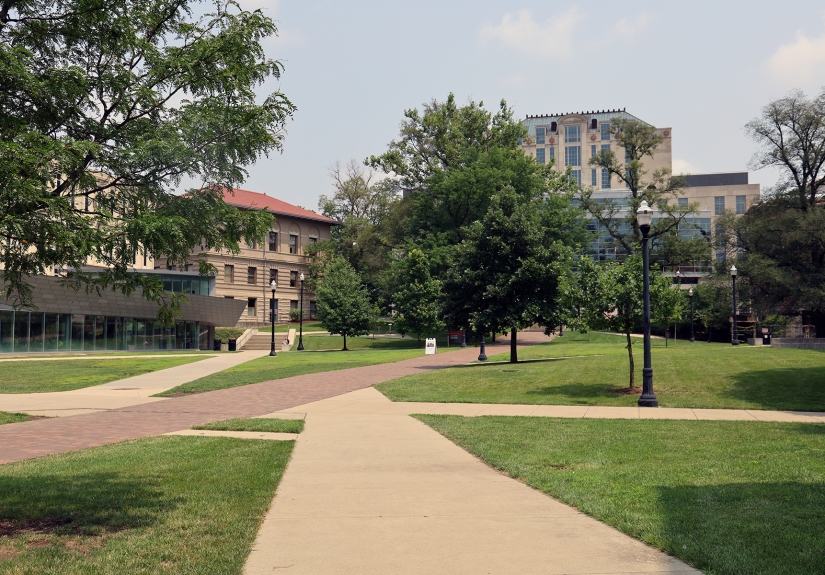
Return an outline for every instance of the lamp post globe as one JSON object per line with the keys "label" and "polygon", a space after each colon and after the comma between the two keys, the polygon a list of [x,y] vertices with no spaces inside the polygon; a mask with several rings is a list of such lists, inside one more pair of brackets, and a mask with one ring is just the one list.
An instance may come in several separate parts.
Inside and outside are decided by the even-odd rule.
{"label": "lamp post globe", "polygon": [[690,311],[691,331],[690,342],[695,342],[694,331],[694,317],[693,288],[691,287],[688,292],[690,303]]}
{"label": "lamp post globe", "polygon": [[653,372],[651,362],[650,302],[649,267],[649,244],[648,236],[653,217],[652,209],[644,199],[636,212],[636,218],[642,237],[643,281],[643,289],[644,311],[643,315],[644,337],[644,365],[642,374],[643,384],[642,393],[638,401],[639,407],[658,407],[658,401],[653,390]]}
{"label": "lamp post globe", "polygon": [[298,352],[304,350],[302,339],[303,312],[303,297],[304,281],[305,277],[303,272],[299,275],[300,283],[300,307],[299,330],[299,343],[297,348]]}
{"label": "lamp post globe", "polygon": [[733,321],[733,330],[731,344],[734,345],[739,345],[737,319],[737,304],[736,283],[736,279],[738,271],[735,265],[732,265],[730,269],[730,273],[732,280],[733,315],[732,317]]}
{"label": "lamp post globe", "polygon": [[270,310],[271,332],[271,343],[270,356],[274,357],[276,356],[275,343],[275,309],[274,305],[275,301],[275,296],[277,284],[275,280],[273,279],[270,284],[272,292],[272,296],[270,302]]}

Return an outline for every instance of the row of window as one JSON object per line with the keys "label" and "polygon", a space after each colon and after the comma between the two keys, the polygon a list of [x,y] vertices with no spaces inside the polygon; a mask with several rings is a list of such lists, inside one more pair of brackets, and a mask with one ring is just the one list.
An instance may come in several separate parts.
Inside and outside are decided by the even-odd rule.
{"label": "row of window", "polygon": [[[564,126],[564,139],[565,143],[576,143],[581,142],[581,126],[577,125],[572,126]],[[547,132],[546,127],[536,127],[535,132],[535,140],[537,145],[545,144]],[[600,127],[600,132],[601,140],[605,141],[609,141],[611,136],[609,123],[603,123]],[[551,132],[556,132],[552,128],[551,126]]]}
{"label": "row of window", "polygon": [[[746,196],[742,195],[735,196],[735,213],[742,216],[745,212],[746,206]],[[714,198],[714,215],[721,215],[725,209],[725,196],[718,196]]]}
{"label": "row of window", "polygon": [[[250,285],[258,285],[258,267],[247,266],[246,283]],[[224,281],[227,283],[235,283],[235,266],[228,264],[224,266]],[[297,287],[299,281],[299,272],[295,271],[289,271],[289,287]],[[273,280],[278,284],[278,270],[270,267],[269,272],[269,278],[266,285],[270,285]]]}
{"label": "row of window", "polygon": [[128,351],[187,349],[208,349],[208,329],[204,326],[202,331],[199,322],[179,320],[169,326],[152,319],[49,313],[22,311],[0,311],[0,353],[9,353],[123,350]]}
{"label": "row of window", "polygon": [[[304,311],[305,319],[315,319],[317,310],[317,306],[316,301],[312,300],[308,301],[308,306]],[[257,304],[258,298],[248,298],[247,307],[247,315],[253,317],[257,316]],[[277,299],[269,298],[269,311],[274,311],[277,317],[279,307]],[[290,300],[290,311],[300,309],[299,304],[299,300]],[[228,299],[234,299],[234,296],[224,296]]]}
{"label": "row of window", "polygon": [[[270,231],[268,235],[268,250],[271,252],[279,252],[278,232]],[[298,234],[289,233],[289,241],[288,245],[290,254],[299,254]],[[314,244],[318,242],[318,238],[314,236],[309,236],[308,240],[310,244]],[[256,241],[253,242],[247,246],[252,249],[258,249],[258,245]]]}

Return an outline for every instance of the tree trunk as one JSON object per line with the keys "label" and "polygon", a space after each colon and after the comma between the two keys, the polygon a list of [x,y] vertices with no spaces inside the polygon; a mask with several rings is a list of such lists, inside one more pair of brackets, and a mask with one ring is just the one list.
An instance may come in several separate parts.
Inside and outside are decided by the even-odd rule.
{"label": "tree trunk", "polygon": [[631,389],[635,387],[634,359],[632,349],[632,343],[630,331],[626,331],[627,347],[629,355],[629,365],[630,369],[629,388]]}
{"label": "tree trunk", "polygon": [[342,351],[348,351],[348,349],[346,343],[346,336],[344,333],[343,338],[344,338],[343,342],[343,347]]}
{"label": "tree trunk", "polygon": [[510,351],[510,363],[517,363],[517,331],[515,328],[511,328]]}

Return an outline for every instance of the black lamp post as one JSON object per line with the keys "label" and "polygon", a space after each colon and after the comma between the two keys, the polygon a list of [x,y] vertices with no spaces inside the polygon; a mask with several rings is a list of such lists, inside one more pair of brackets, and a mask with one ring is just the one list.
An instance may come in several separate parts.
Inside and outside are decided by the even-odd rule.
{"label": "black lamp post", "polygon": [[303,313],[303,297],[304,281],[305,277],[302,271],[299,278],[301,283],[300,288],[300,308],[299,331],[299,343],[297,349],[299,351],[304,350],[302,342],[302,335]]}
{"label": "black lamp post", "polygon": [[275,280],[272,280],[270,285],[272,290],[272,297],[270,301],[270,306],[271,332],[271,345],[270,356],[274,357],[276,356],[275,343],[275,309],[274,307],[276,288],[277,285]]}
{"label": "black lamp post", "polygon": [[486,349],[485,338],[485,334],[483,330],[481,334],[480,349],[480,353],[478,357],[478,361],[487,361]]}
{"label": "black lamp post", "polygon": [[693,291],[692,286],[689,290],[690,309],[691,327],[691,331],[690,342],[695,342],[694,331],[694,316]]}
{"label": "black lamp post", "polygon": [[649,267],[649,255],[648,236],[653,217],[652,210],[644,199],[637,211],[637,220],[642,236],[643,276],[643,289],[644,309],[643,313],[644,339],[643,389],[638,401],[639,407],[658,407],[658,401],[653,390],[653,372],[651,364],[650,302]]}
{"label": "black lamp post", "polygon": [[733,304],[733,332],[731,341],[732,345],[739,345],[738,337],[737,320],[737,307],[736,284],[737,269],[734,264],[730,269],[730,274],[732,278]]}

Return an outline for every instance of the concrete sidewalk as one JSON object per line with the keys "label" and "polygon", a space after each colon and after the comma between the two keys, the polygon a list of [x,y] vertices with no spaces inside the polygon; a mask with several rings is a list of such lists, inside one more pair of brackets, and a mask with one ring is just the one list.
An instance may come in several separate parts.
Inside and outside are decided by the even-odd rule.
{"label": "concrete sidewalk", "polygon": [[[243,351],[236,353],[215,355],[202,360],[119,380],[96,386],[68,391],[24,394],[0,394],[0,410],[59,417],[104,411],[160,401],[165,399],[151,396],[177,386],[224,370],[268,354],[268,351]],[[59,365],[55,365],[55,369],[59,371]]]}
{"label": "concrete sidewalk", "polygon": [[[412,575],[425,573],[521,575],[540,574],[700,574],[698,571],[519,482],[502,475],[423,424],[402,413],[380,412],[391,403],[375,390],[366,389],[271,415],[284,417],[306,412],[307,427],[298,437],[292,458],[243,571],[245,575],[306,574]],[[339,409],[345,404],[352,406],[346,414]],[[361,405],[360,414],[352,405]]]}

